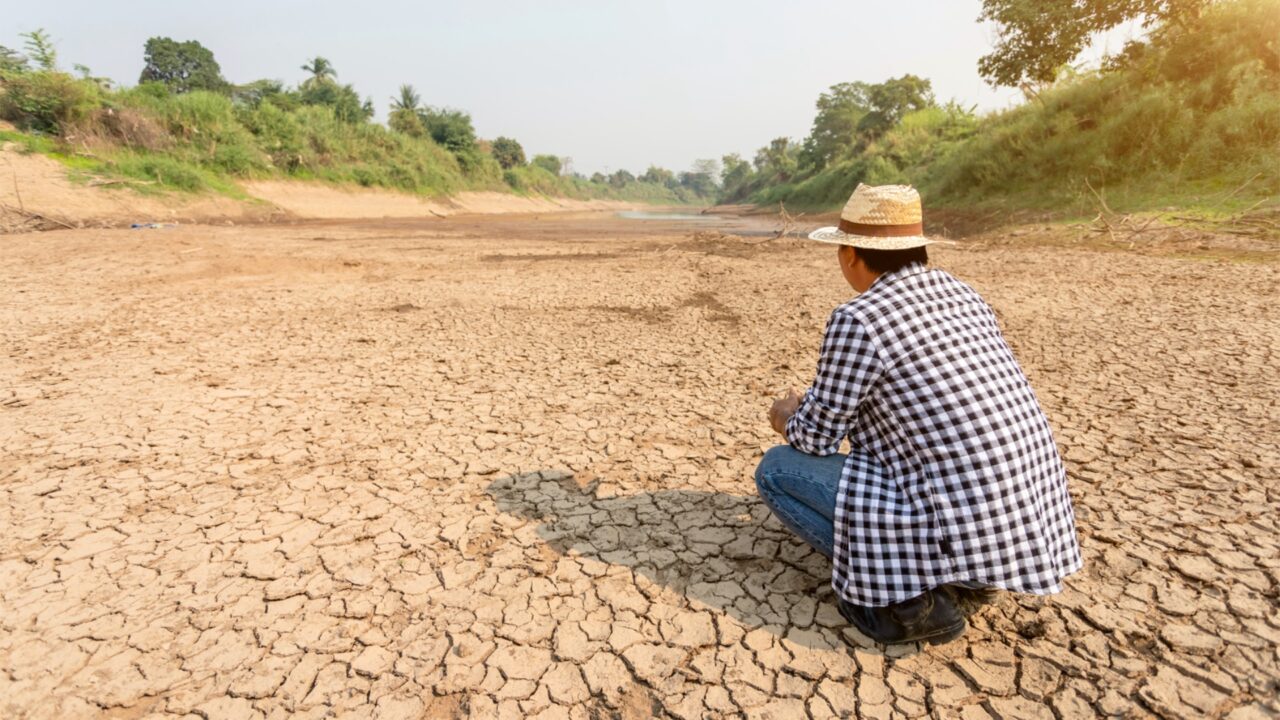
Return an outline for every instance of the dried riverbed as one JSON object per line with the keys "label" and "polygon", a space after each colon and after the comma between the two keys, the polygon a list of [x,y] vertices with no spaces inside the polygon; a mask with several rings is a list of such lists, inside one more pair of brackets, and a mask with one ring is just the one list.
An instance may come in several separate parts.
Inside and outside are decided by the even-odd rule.
{"label": "dried riverbed", "polygon": [[507,219],[312,223],[288,226],[53,232],[0,238],[0,670],[0,715],[7,717],[653,717],[1091,717],[1101,715],[1257,718],[1275,715],[1280,637],[1278,291],[1275,266],[988,242],[936,251],[937,263],[975,285],[993,304],[1052,421],[1069,467],[1087,565],[1054,599],[1007,596],[977,617],[962,640],[942,647],[881,649],[847,627],[833,607],[824,560],[787,535],[754,494],[751,470],[772,439],[763,415],[773,391],[808,381],[826,314],[848,295],[826,245],[697,235],[675,222],[533,216]]}

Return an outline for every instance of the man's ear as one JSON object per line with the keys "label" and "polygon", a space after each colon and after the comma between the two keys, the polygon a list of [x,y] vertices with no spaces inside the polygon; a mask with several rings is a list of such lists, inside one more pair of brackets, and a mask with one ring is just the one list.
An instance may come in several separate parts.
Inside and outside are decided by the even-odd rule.
{"label": "man's ear", "polygon": [[845,245],[841,245],[838,255],[842,267],[852,268],[857,262],[856,250],[853,246]]}

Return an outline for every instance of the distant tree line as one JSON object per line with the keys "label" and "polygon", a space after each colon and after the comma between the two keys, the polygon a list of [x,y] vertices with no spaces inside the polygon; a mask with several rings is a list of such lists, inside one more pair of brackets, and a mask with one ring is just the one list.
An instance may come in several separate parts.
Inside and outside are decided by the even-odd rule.
{"label": "distant tree line", "polygon": [[879,83],[851,82],[834,85],[819,96],[816,106],[817,110],[809,135],[798,143],[789,138],[779,136],[757,151],[750,162],[737,154],[725,155],[721,162],[721,184],[726,201],[742,200],[761,188],[820,173],[836,160],[856,153],[865,148],[901,122],[908,113],[938,107],[929,80],[908,74]]}
{"label": "distant tree line", "polygon": [[[319,142],[320,149],[295,148],[296,123],[285,120],[305,108],[323,108],[337,121],[357,128],[373,124],[375,109],[372,98],[362,97],[352,85],[340,82],[338,70],[328,58],[318,55],[300,65],[305,77],[293,87],[277,79],[261,79],[241,84],[227,81],[213,52],[198,41],[158,37],[148,38],[143,49],[143,66],[136,88],[117,90],[109,79],[92,77],[89,69],[78,65],[79,79],[61,71],[53,42],[43,29],[23,34],[23,51],[0,47],[0,115],[30,130],[58,135],[72,126],[97,118],[114,126],[119,124],[116,104],[136,105],[145,98],[153,98],[151,112],[166,112],[158,103],[163,97],[178,98],[206,94],[227,98],[238,111],[237,120],[253,135],[263,136],[268,153],[281,156],[286,168],[302,168],[302,154],[330,164],[344,161],[323,149],[337,140]],[[505,136],[489,141],[479,138],[469,114],[461,110],[428,104],[412,84],[404,84],[390,101],[386,126],[394,135],[430,143],[449,153],[473,186],[504,182],[517,190],[556,193],[600,192],[682,201],[712,198],[717,191],[718,169],[704,161],[679,174],[657,167],[638,177],[625,170],[588,178],[572,171],[570,158],[547,154],[527,156],[519,140]],[[421,183],[404,175],[433,174],[420,164],[416,167],[364,172],[356,165],[351,171],[371,183],[417,186]],[[261,163],[243,156],[231,165],[245,169]],[[361,140],[361,153],[374,153],[376,144]],[[225,144],[218,152],[225,160],[232,152]],[[397,164],[395,158],[378,158],[380,164]],[[624,191],[641,185],[639,195]]]}

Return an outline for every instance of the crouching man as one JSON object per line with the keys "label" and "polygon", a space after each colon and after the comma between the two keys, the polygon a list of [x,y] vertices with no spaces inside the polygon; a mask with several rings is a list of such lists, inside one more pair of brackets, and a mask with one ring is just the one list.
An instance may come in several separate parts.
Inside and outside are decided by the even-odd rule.
{"label": "crouching man", "polygon": [[[1036,594],[1058,593],[1062,579],[1082,566],[1063,466],[1044,413],[1001,333],[993,311],[974,290],[944,271],[927,268],[927,255],[919,194],[909,186],[859,186],[842,212],[839,226],[815,231],[809,238],[838,245],[839,268],[858,296],[834,310],[827,325],[813,385],[802,396],[792,392],[772,405],[768,419],[789,444],[768,450],[755,473],[760,496],[784,525],[833,561],[833,585],[842,614],[864,634],[881,643],[946,642],[963,634],[966,624],[962,610],[990,600],[999,589]],[[848,456],[837,453],[846,437],[852,445]]]}

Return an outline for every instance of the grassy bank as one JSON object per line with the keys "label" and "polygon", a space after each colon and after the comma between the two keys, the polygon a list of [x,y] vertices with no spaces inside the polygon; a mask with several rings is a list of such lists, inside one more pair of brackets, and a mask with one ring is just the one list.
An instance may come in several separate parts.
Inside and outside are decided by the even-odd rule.
{"label": "grassy bank", "polygon": [[[24,151],[48,154],[69,166],[77,174],[122,178],[144,193],[165,190],[238,194],[237,179],[291,178],[392,189],[427,196],[443,196],[464,190],[486,190],[579,198],[605,198],[669,204],[701,203],[711,200],[700,184],[666,171],[669,182],[647,182],[624,171],[595,179],[563,171],[561,158],[543,154],[526,163],[522,148],[513,139],[499,139],[506,154],[494,153],[496,144],[477,138],[469,116],[463,112],[422,106],[409,85],[395,103],[388,126],[372,121],[372,104],[333,79],[332,67],[320,57],[307,66],[317,73],[292,89],[268,79],[238,86],[223,81],[211,54],[195,61],[188,56],[179,70],[154,69],[152,54],[141,84],[124,89],[105,79],[62,73],[47,38],[40,32],[27,34],[30,60],[0,46],[0,116],[18,129],[0,133],[0,139],[18,144]],[[202,73],[192,73],[192,62],[204,62]],[[203,77],[203,87],[191,87],[196,77]]]}
{"label": "grassy bank", "polygon": [[823,167],[800,168],[791,174],[774,173],[767,162],[735,187],[726,185],[726,201],[781,202],[798,209],[838,209],[856,184],[914,183],[932,206],[996,206],[1082,213],[1095,211],[1103,201],[1115,211],[1197,209],[1210,213],[1233,212],[1280,195],[1280,3],[1244,1],[1214,4],[1194,25],[1157,27],[1146,41],[1109,60],[1100,70],[1067,74],[1014,109],[981,116],[956,105],[932,104],[906,113],[889,129],[874,137],[850,138],[845,151]]}

